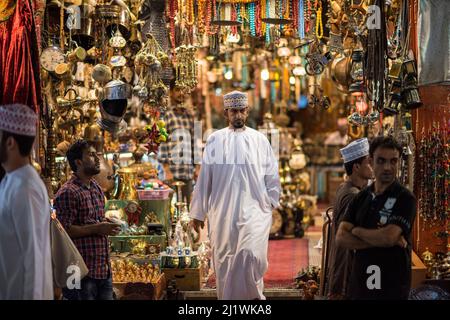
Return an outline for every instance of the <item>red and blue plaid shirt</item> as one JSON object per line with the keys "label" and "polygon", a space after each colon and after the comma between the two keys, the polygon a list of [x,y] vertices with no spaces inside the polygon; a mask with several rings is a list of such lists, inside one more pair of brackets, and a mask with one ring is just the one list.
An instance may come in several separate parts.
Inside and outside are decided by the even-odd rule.
{"label": "red and blue plaid shirt", "polygon": [[[74,176],[63,185],[56,195],[54,202],[54,207],[57,213],[57,217],[66,230],[72,225],[80,226],[99,223],[103,221],[105,217],[105,197],[103,192],[95,180],[91,180],[90,187],[85,186],[79,178]],[[92,235],[87,237],[73,238],[72,240],[82,256],[89,270],[89,277],[96,279],[106,279],[110,276],[109,259],[109,244],[107,236],[99,235]]]}

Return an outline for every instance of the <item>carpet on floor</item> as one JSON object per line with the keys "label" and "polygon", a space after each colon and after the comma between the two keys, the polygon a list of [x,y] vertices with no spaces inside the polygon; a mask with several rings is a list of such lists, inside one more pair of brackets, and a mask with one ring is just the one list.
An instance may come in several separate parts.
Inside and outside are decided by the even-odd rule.
{"label": "carpet on floor", "polygon": [[[268,255],[269,265],[268,270],[264,277],[265,288],[293,288],[295,284],[295,278],[300,270],[307,267],[309,262],[309,253],[308,246],[309,240],[305,238],[300,239],[269,240],[269,248]],[[215,275],[212,273],[205,286],[207,288],[215,288],[216,286]]]}

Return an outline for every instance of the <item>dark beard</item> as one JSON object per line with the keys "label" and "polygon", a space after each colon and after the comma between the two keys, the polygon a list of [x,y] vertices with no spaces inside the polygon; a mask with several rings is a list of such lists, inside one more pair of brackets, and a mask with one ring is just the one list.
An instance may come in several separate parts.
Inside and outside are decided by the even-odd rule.
{"label": "dark beard", "polygon": [[244,127],[245,123],[244,121],[234,121],[232,124],[234,128],[239,129]]}
{"label": "dark beard", "polygon": [[84,168],[84,174],[87,176],[94,176],[100,173],[100,168],[97,169],[96,167],[87,167],[89,168]]}

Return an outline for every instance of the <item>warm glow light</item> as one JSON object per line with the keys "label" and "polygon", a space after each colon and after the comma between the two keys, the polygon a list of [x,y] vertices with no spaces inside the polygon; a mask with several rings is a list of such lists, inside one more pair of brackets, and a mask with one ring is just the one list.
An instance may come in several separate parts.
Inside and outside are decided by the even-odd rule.
{"label": "warm glow light", "polygon": [[293,74],[296,76],[304,76],[306,75],[306,71],[304,67],[303,66],[299,66],[293,69]]}
{"label": "warm glow light", "polygon": [[261,79],[265,81],[269,80],[269,73],[268,69],[263,69],[261,72]]}
{"label": "warm glow light", "polygon": [[289,59],[289,63],[292,65],[297,65],[301,64],[301,57],[299,56],[291,56]]}
{"label": "warm glow light", "polygon": [[359,113],[365,113],[367,110],[368,109],[368,105],[361,95],[356,102],[355,105],[356,108]]}
{"label": "warm glow light", "polygon": [[225,79],[230,80],[233,78],[233,73],[231,69],[230,69],[226,71],[224,75]]}
{"label": "warm glow light", "polygon": [[291,50],[287,47],[280,47],[277,52],[280,57],[287,57],[291,55]]}
{"label": "warm glow light", "polygon": [[289,79],[289,81],[291,85],[295,85],[296,81],[295,77],[293,76],[292,75]]}

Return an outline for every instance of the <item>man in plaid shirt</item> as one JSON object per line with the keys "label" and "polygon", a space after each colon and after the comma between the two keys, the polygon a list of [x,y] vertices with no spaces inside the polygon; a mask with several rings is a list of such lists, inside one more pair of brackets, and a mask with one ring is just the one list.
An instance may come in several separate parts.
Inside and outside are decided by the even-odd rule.
{"label": "man in plaid shirt", "polygon": [[198,171],[198,166],[194,164],[194,115],[192,111],[187,109],[183,104],[184,100],[184,95],[180,88],[175,85],[175,80],[173,79],[170,86],[171,109],[166,112],[164,119],[166,123],[166,129],[170,136],[167,142],[161,143],[158,154],[158,160],[163,164],[165,173],[166,181],[170,184],[176,181],[181,181],[185,184],[182,188],[183,202],[185,198],[189,204],[191,195],[193,188],[193,182],[194,176]]}
{"label": "man in plaid shirt", "polygon": [[66,299],[73,300],[113,300],[112,281],[109,258],[109,245],[107,236],[116,234],[121,230],[119,225],[106,221],[104,212],[105,198],[101,188],[93,178],[100,172],[100,163],[96,151],[87,141],[79,140],[70,147],[67,153],[67,158],[74,175],[61,187],[56,196],[54,203],[58,218],[75,244],[89,269],[89,273],[81,282],[81,289],[63,289],[63,294]]}

